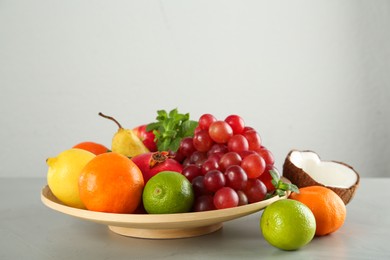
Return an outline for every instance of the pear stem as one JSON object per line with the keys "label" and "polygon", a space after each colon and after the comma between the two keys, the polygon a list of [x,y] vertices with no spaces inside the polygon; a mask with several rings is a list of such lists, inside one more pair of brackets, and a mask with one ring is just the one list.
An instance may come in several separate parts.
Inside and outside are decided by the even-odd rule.
{"label": "pear stem", "polygon": [[119,122],[114,118],[110,116],[108,116],[100,112],[99,113],[98,115],[110,120],[114,121],[118,126],[121,130],[123,128]]}

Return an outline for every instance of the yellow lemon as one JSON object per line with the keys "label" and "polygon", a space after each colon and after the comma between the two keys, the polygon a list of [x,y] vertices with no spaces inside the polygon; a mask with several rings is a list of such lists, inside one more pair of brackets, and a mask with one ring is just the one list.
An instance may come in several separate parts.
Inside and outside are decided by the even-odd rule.
{"label": "yellow lemon", "polygon": [[52,192],[60,201],[69,206],[80,208],[85,208],[79,196],[78,182],[81,171],[87,163],[95,157],[95,154],[88,151],[76,148],[72,148],[62,152],[56,157],[47,158],[46,162],[48,166],[47,181]]}

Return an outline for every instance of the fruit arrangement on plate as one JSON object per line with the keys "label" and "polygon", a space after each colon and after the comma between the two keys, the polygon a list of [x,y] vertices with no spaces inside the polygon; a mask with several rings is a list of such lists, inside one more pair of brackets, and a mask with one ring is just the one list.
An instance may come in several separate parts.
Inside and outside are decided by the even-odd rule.
{"label": "fruit arrangement on plate", "polygon": [[[289,154],[284,165],[288,178],[283,177],[274,166],[274,158],[272,152],[264,146],[258,131],[244,123],[244,119],[237,115],[230,115],[221,121],[211,114],[203,114],[196,120],[191,120],[189,113],[181,114],[176,108],[170,111],[159,110],[154,121],[131,129],[124,128],[115,118],[99,112],[100,116],[114,122],[119,127],[113,137],[109,148],[102,144],[89,141],[81,142],[53,157],[47,159],[48,170],[47,177],[48,186],[42,190],[41,200],[51,208],[74,216],[106,224],[116,233],[137,237],[160,238],[189,237],[213,232],[221,227],[221,222],[254,213],[282,199],[295,203],[309,196],[287,198],[291,194],[298,194],[304,186],[320,186],[325,189],[335,189],[320,182],[308,183],[309,178],[314,181],[304,162],[306,158],[298,151]],[[357,188],[359,181],[356,171],[357,179],[347,171],[350,187],[335,187],[337,193],[347,204]],[[316,227],[315,223],[310,228],[302,246],[312,239]],[[280,248],[290,250],[298,247],[286,247],[275,245]],[[266,224],[261,224],[263,230],[267,229]],[[266,237],[267,241],[273,240]]]}

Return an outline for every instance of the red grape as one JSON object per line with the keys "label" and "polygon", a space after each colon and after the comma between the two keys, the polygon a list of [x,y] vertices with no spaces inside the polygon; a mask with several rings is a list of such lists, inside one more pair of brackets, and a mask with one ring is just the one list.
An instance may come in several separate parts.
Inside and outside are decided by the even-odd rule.
{"label": "red grape", "polygon": [[179,148],[179,152],[186,157],[190,156],[195,150],[195,148],[193,142],[193,138],[191,137],[186,137],[181,140]]}
{"label": "red grape", "polygon": [[216,143],[214,144],[213,144],[209,151],[207,153],[208,157],[209,156],[214,153],[224,153],[228,152],[228,148],[227,147],[225,144],[220,144]]}
{"label": "red grape", "polygon": [[225,118],[225,122],[227,122],[231,127],[233,131],[233,134],[239,134],[243,132],[245,126],[245,122],[244,121],[240,116],[236,115],[229,115],[229,116]]}
{"label": "red grape", "polygon": [[210,126],[208,130],[209,135],[214,142],[219,143],[226,143],[233,135],[233,131],[229,124],[224,121],[214,121]]}
{"label": "red grape", "polygon": [[243,136],[247,139],[249,146],[249,150],[256,150],[260,148],[261,146],[261,138],[257,131],[253,130],[249,130],[245,132],[244,131]]}
{"label": "red grape", "polygon": [[269,171],[272,170],[276,173],[277,173],[280,178],[280,175],[277,169],[272,165],[267,165],[265,170],[264,172],[258,179],[264,183],[267,188],[267,191],[270,193],[274,191],[275,190],[275,186],[272,183],[273,178],[272,177]]}
{"label": "red grape", "polygon": [[246,173],[240,166],[236,165],[232,165],[227,168],[225,172],[226,182],[226,186],[233,188],[235,190],[240,190],[245,188],[247,183],[248,178]]}
{"label": "red grape", "polygon": [[193,164],[197,165],[197,166],[201,167],[205,160],[206,162],[207,158],[207,154],[203,152],[197,151],[195,151],[190,157],[190,163]]}
{"label": "red grape", "polygon": [[212,195],[203,195],[196,198],[193,207],[193,211],[197,212],[204,211],[214,210],[217,208],[215,208]]}
{"label": "red grape", "polygon": [[265,184],[258,179],[248,179],[247,184],[244,190],[243,190],[247,197],[249,203],[253,203],[258,202],[264,199],[266,195],[267,191]]}
{"label": "red grape", "polygon": [[265,161],[268,166],[268,164],[273,165],[274,163],[274,157],[270,150],[269,150],[263,146],[259,149],[255,151],[265,160]]}
{"label": "red grape", "polygon": [[219,167],[218,161],[214,160],[207,159],[203,164],[201,168],[201,171],[204,176],[207,172],[208,172],[212,170],[217,170]]}
{"label": "red grape", "polygon": [[221,188],[225,186],[226,182],[224,174],[221,171],[217,170],[212,170],[208,172],[204,175],[204,177],[203,182],[206,189],[212,192],[215,192]]}
{"label": "red grape", "polygon": [[204,130],[200,128],[199,125],[194,129],[194,134],[198,133],[199,131]]}
{"label": "red grape", "polygon": [[245,131],[256,130],[254,128],[249,126],[245,126],[243,130],[243,133],[247,132]]}
{"label": "red grape", "polygon": [[190,157],[188,157],[184,159],[181,163],[183,166],[184,167],[188,166],[188,165],[192,164],[191,159],[190,161]]}
{"label": "red grape", "polygon": [[237,192],[233,189],[229,187],[224,187],[220,189],[214,194],[214,198],[213,201],[216,208],[219,209],[230,208],[238,206],[239,200],[239,198]]}
{"label": "red grape", "polygon": [[238,190],[236,191],[239,198],[239,201],[238,206],[245,205],[249,203],[248,200],[247,196],[246,195],[242,190]]}
{"label": "red grape", "polygon": [[250,150],[245,151],[239,152],[239,154],[243,160],[246,156],[253,154],[258,154],[257,152]]}
{"label": "red grape", "polygon": [[174,152],[170,151],[169,156],[170,157],[178,162],[182,164],[183,162],[186,158],[186,156],[181,153],[180,149],[176,152]]}
{"label": "red grape", "polygon": [[204,176],[202,175],[194,178],[193,179],[191,183],[192,183],[193,190],[196,198],[202,195],[208,195],[213,193],[208,190],[207,190],[204,184]]}
{"label": "red grape", "polygon": [[257,178],[264,172],[266,165],[265,161],[260,155],[256,154],[246,156],[241,163],[241,167],[244,169],[248,176],[248,178]]}
{"label": "red grape", "polygon": [[194,164],[189,164],[183,168],[182,173],[191,183],[192,181],[195,177],[200,176],[202,175],[201,168],[197,166]]}
{"label": "red grape", "polygon": [[220,152],[216,152],[214,153],[210,155],[209,155],[207,160],[209,160],[216,161],[218,164],[221,158],[224,154],[225,153]]}
{"label": "red grape", "polygon": [[199,118],[198,123],[198,125],[200,129],[204,130],[208,130],[210,125],[217,120],[213,115],[209,114],[204,114]]}
{"label": "red grape", "polygon": [[249,145],[248,141],[244,136],[240,134],[236,134],[231,137],[228,142],[228,150],[231,151],[239,153],[243,151],[247,151],[249,149]]}
{"label": "red grape", "polygon": [[193,211],[202,211],[227,208],[254,203],[263,200],[268,192],[272,192],[274,188],[271,182],[272,177],[268,171],[273,170],[279,174],[274,166],[274,158],[272,154],[266,147],[262,146],[262,141],[258,132],[252,127],[246,126],[242,117],[233,114],[226,117],[225,120],[219,120],[211,114],[202,114],[198,121],[198,126],[195,128],[193,137],[187,137],[182,139],[178,150],[176,154],[176,159],[180,161],[184,167],[182,173],[192,184],[195,195],[195,199],[193,207]]}
{"label": "red grape", "polygon": [[213,141],[208,133],[208,131],[206,130],[202,130],[195,134],[194,135],[193,140],[193,144],[196,150],[203,152],[207,152],[212,146],[213,145]]}
{"label": "red grape", "polygon": [[234,165],[240,165],[242,160],[239,154],[235,152],[228,152],[222,156],[219,162],[220,170],[225,171],[229,166]]}

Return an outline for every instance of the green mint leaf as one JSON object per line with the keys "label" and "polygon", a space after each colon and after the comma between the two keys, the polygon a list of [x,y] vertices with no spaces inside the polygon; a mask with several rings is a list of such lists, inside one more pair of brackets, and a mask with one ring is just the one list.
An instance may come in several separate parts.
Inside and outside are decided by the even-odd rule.
{"label": "green mint leaf", "polygon": [[169,150],[170,142],[171,141],[168,137],[167,139],[160,139],[158,143],[157,142],[157,146],[161,147],[162,151],[167,151]]}
{"label": "green mint leaf", "polygon": [[182,121],[187,121],[191,118],[190,117],[189,113],[187,113],[182,116]]}
{"label": "green mint leaf", "polygon": [[168,119],[167,121],[168,123],[166,127],[166,131],[174,131],[176,134],[176,130],[178,126],[178,122],[173,119]]}
{"label": "green mint leaf", "polygon": [[170,118],[174,118],[178,115],[178,111],[176,107],[175,109],[174,109],[169,112],[169,116]]}
{"label": "green mint leaf", "polygon": [[177,138],[173,139],[169,147],[169,150],[173,151],[177,151],[179,149],[180,143],[182,139],[183,138]]}
{"label": "green mint leaf", "polygon": [[163,117],[167,118],[168,116],[167,112],[164,110],[159,110],[157,111],[158,117]]}
{"label": "green mint leaf", "polygon": [[176,152],[180,145],[181,140],[185,137],[190,136],[192,137],[198,122],[189,120],[190,116],[189,113],[184,114],[180,114],[176,107],[167,113],[165,110],[158,110],[156,118],[157,122],[150,123],[147,127],[147,130],[153,131],[155,135],[155,141],[157,145],[157,149],[160,151],[166,151],[170,150]]}
{"label": "green mint leaf", "polygon": [[284,196],[288,190],[294,192],[299,193],[299,188],[295,185],[291,183],[287,182],[283,182],[283,181],[279,176],[277,172],[273,170],[270,170],[269,172],[272,177],[271,183],[272,183],[275,188],[275,192],[274,193],[279,196]]}
{"label": "green mint leaf", "polygon": [[165,131],[162,135],[163,138],[175,138],[176,134],[176,131],[172,130],[169,130]]}
{"label": "green mint leaf", "polygon": [[280,180],[279,181],[277,187],[277,189],[284,190],[284,191],[289,190],[289,186],[290,187],[288,183],[285,183]]}
{"label": "green mint leaf", "polygon": [[160,135],[160,132],[159,131],[155,129],[154,131],[153,129],[153,133],[155,136],[155,140],[156,142],[158,138],[159,140]]}
{"label": "green mint leaf", "polygon": [[182,115],[177,115],[179,116],[175,117],[176,123],[179,125],[183,124],[182,123],[187,121],[188,120],[186,116]]}
{"label": "green mint leaf", "polygon": [[280,179],[278,173],[273,170],[270,170],[269,172],[272,178],[271,182],[276,189],[278,188],[278,184]]}
{"label": "green mint leaf", "polygon": [[151,123],[146,126],[146,131],[149,132],[153,130],[159,129],[157,128],[161,125],[160,124],[159,122],[153,122],[155,123]]}
{"label": "green mint leaf", "polygon": [[180,136],[193,137],[195,128],[198,126],[198,122],[196,121],[189,120],[184,122],[183,123],[181,126]]}
{"label": "green mint leaf", "polygon": [[276,190],[276,194],[280,197],[284,196],[286,193],[286,191],[278,189]]}
{"label": "green mint leaf", "polygon": [[159,110],[158,112],[157,110],[158,117],[157,115],[156,120],[160,121],[164,121],[167,117],[168,119],[168,115],[166,111],[164,110]]}
{"label": "green mint leaf", "polygon": [[289,183],[289,190],[296,193],[299,193],[299,189],[296,185],[291,183],[290,185]]}

